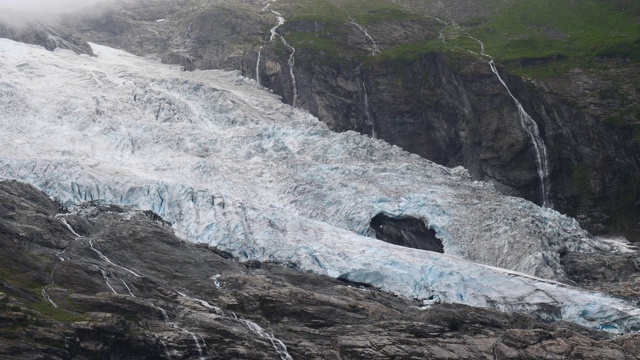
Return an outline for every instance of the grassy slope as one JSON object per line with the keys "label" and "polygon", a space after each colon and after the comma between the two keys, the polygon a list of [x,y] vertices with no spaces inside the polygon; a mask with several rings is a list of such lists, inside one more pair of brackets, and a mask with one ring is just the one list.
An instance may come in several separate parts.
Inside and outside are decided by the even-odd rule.
{"label": "grassy slope", "polygon": [[[387,21],[423,21],[424,17],[407,12],[402,7],[387,0],[339,0],[335,1],[325,0],[303,0],[299,1],[287,1],[274,3],[273,8],[285,14],[288,22],[284,26],[288,42],[297,49],[306,49],[315,51],[338,58],[350,58],[361,62],[369,55],[367,51],[355,49],[347,40],[347,34],[355,34],[361,36],[360,32],[349,22],[354,21],[363,26],[368,27],[375,26]],[[311,23],[320,25],[316,31],[305,31],[297,30],[305,23]]]}
{"label": "grassy slope", "polygon": [[[448,30],[448,44],[441,44],[439,39],[430,38],[418,43],[400,44],[394,48],[390,48],[380,55],[380,59],[413,59],[421,54],[432,51],[460,51],[458,47],[479,52],[479,45],[464,38],[466,33],[483,41],[488,52],[515,73],[526,74],[539,78],[568,70],[568,64],[577,64],[587,68],[595,66],[594,57],[618,57],[640,61],[640,2],[633,0],[521,0],[514,1],[485,0],[482,5],[491,9],[492,16],[482,18],[469,18],[461,24],[462,28],[454,31]],[[349,46],[340,40],[347,30],[346,25],[351,19],[368,28],[373,28],[389,21],[428,21],[434,23],[433,14],[418,5],[434,1],[399,0],[395,2],[388,0],[303,0],[277,2],[273,6],[286,14],[291,45],[326,51],[338,55]],[[323,25],[319,31],[295,31],[295,23],[314,22]],[[555,59],[545,66],[521,66],[523,59],[545,59]],[[413,11],[409,12],[399,4],[411,5]]]}
{"label": "grassy slope", "polygon": [[[539,58],[552,57],[570,59],[588,67],[595,56],[627,57],[640,62],[640,51],[637,46],[640,36],[640,2],[621,0],[614,1],[598,0],[535,0],[514,2],[511,6],[501,9],[497,14],[468,28],[469,33],[483,41],[488,52],[501,61],[509,64],[511,69],[516,70],[519,60],[529,58]],[[532,73],[532,75],[545,76],[544,72]]]}

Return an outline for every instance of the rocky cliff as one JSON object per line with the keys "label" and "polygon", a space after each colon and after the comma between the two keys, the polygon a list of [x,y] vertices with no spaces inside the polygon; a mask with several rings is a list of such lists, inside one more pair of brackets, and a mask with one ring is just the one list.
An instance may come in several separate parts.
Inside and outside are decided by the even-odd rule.
{"label": "rocky cliff", "polygon": [[[633,359],[640,353],[640,338],[637,334],[616,336],[563,322],[546,323],[518,313],[504,314],[489,310],[446,304],[424,304],[396,297],[369,287],[305,273],[281,265],[252,262],[241,264],[215,249],[186,243],[175,237],[170,226],[155,214],[90,203],[70,214],[33,187],[15,182],[0,182],[0,359],[73,359],[96,358],[125,359],[263,359],[268,358],[293,359],[433,359],[460,358],[537,359],[547,357],[598,359]],[[579,268],[585,261],[567,254],[567,266],[593,285],[607,283],[599,273]],[[632,284],[638,272],[622,266],[608,271],[608,276],[622,276]],[[617,295],[634,296],[628,292],[618,291]]]}

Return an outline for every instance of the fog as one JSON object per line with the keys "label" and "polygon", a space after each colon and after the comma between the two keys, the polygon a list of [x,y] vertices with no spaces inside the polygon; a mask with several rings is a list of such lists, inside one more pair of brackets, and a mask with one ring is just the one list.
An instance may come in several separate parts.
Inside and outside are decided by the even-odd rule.
{"label": "fog", "polygon": [[4,9],[23,11],[52,12],[57,13],[70,11],[99,2],[100,0],[0,0],[0,12]]}

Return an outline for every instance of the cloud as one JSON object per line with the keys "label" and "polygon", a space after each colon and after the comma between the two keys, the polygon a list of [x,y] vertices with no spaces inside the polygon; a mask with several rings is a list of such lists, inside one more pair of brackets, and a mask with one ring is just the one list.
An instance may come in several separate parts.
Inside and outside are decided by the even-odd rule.
{"label": "cloud", "polygon": [[51,12],[57,13],[70,11],[99,2],[101,0],[0,0],[0,9],[4,8],[13,10],[24,11]]}

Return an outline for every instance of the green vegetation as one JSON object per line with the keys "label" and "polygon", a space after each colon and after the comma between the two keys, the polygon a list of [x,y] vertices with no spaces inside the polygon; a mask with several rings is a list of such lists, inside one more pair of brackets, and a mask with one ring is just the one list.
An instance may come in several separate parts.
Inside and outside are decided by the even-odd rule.
{"label": "green vegetation", "polygon": [[[618,58],[640,61],[640,2],[629,0],[553,0],[515,1],[505,5],[499,1],[485,0],[485,5],[496,9],[490,17],[474,17],[462,22],[461,27],[451,27],[446,31],[447,45],[438,44],[438,39],[423,39],[409,44],[403,43],[394,48],[388,48],[378,61],[393,59],[411,60],[426,52],[437,51],[454,51],[462,49],[480,53],[480,46],[471,36],[480,39],[485,44],[486,52],[508,67],[510,72],[537,78],[542,78],[565,73],[575,67],[590,69],[598,67],[597,58]],[[286,13],[288,21],[285,26],[290,43],[294,46],[339,56],[353,50],[341,40],[349,30],[346,24],[353,20],[366,27],[373,27],[377,24],[390,21],[436,21],[425,12],[409,12],[397,3],[403,3],[419,10],[420,4],[408,0],[393,2],[386,0],[344,0],[337,2],[326,0],[304,0],[278,3],[273,6]],[[303,23],[313,23],[319,26],[315,29],[304,27]]]}
{"label": "green vegetation", "polygon": [[394,62],[407,63],[415,61],[421,56],[427,53],[439,51],[444,51],[448,48],[438,39],[434,39],[420,44],[408,44],[400,45],[389,50],[385,51],[374,57],[371,57],[365,60],[365,66],[370,67],[376,64],[388,62]]}
{"label": "green vegetation", "polygon": [[640,59],[640,2],[619,0],[615,1],[595,0],[572,1],[568,0],[537,0],[535,1],[518,1],[500,11],[494,16],[484,21],[476,20],[465,30],[485,43],[486,51],[499,61],[508,65],[511,72],[536,77],[546,77],[564,73],[575,66],[588,69],[599,66],[595,60],[599,57],[630,59],[636,61]]}
{"label": "green vegetation", "polygon": [[345,22],[349,21],[348,17],[345,11],[335,5],[331,2],[326,0],[302,0],[294,3],[293,8],[289,9],[288,22],[300,22],[304,21],[321,23],[327,26],[332,26],[336,27]]}
{"label": "green vegetation", "polygon": [[396,20],[417,20],[421,18],[404,10],[399,6],[387,0],[369,0],[365,2],[358,0],[350,0],[335,2],[324,0],[305,0],[301,1],[275,4],[274,8],[287,14],[287,22],[283,27],[288,42],[297,49],[306,49],[323,54],[321,61],[327,61],[331,57],[337,57],[339,62],[345,59],[354,59],[360,61],[366,57],[368,53],[354,51],[353,45],[349,43],[346,34],[356,31],[350,22],[355,21],[359,24],[366,27],[380,22]]}
{"label": "green vegetation", "polygon": [[635,61],[640,61],[640,38],[631,43],[620,43],[608,46],[601,50],[596,53],[596,56],[606,58],[618,58],[630,60]]}
{"label": "green vegetation", "polygon": [[30,304],[30,307],[48,318],[58,321],[68,323],[75,322],[81,320],[81,316],[76,313],[60,308],[53,307],[50,303],[43,301],[38,301]]}

